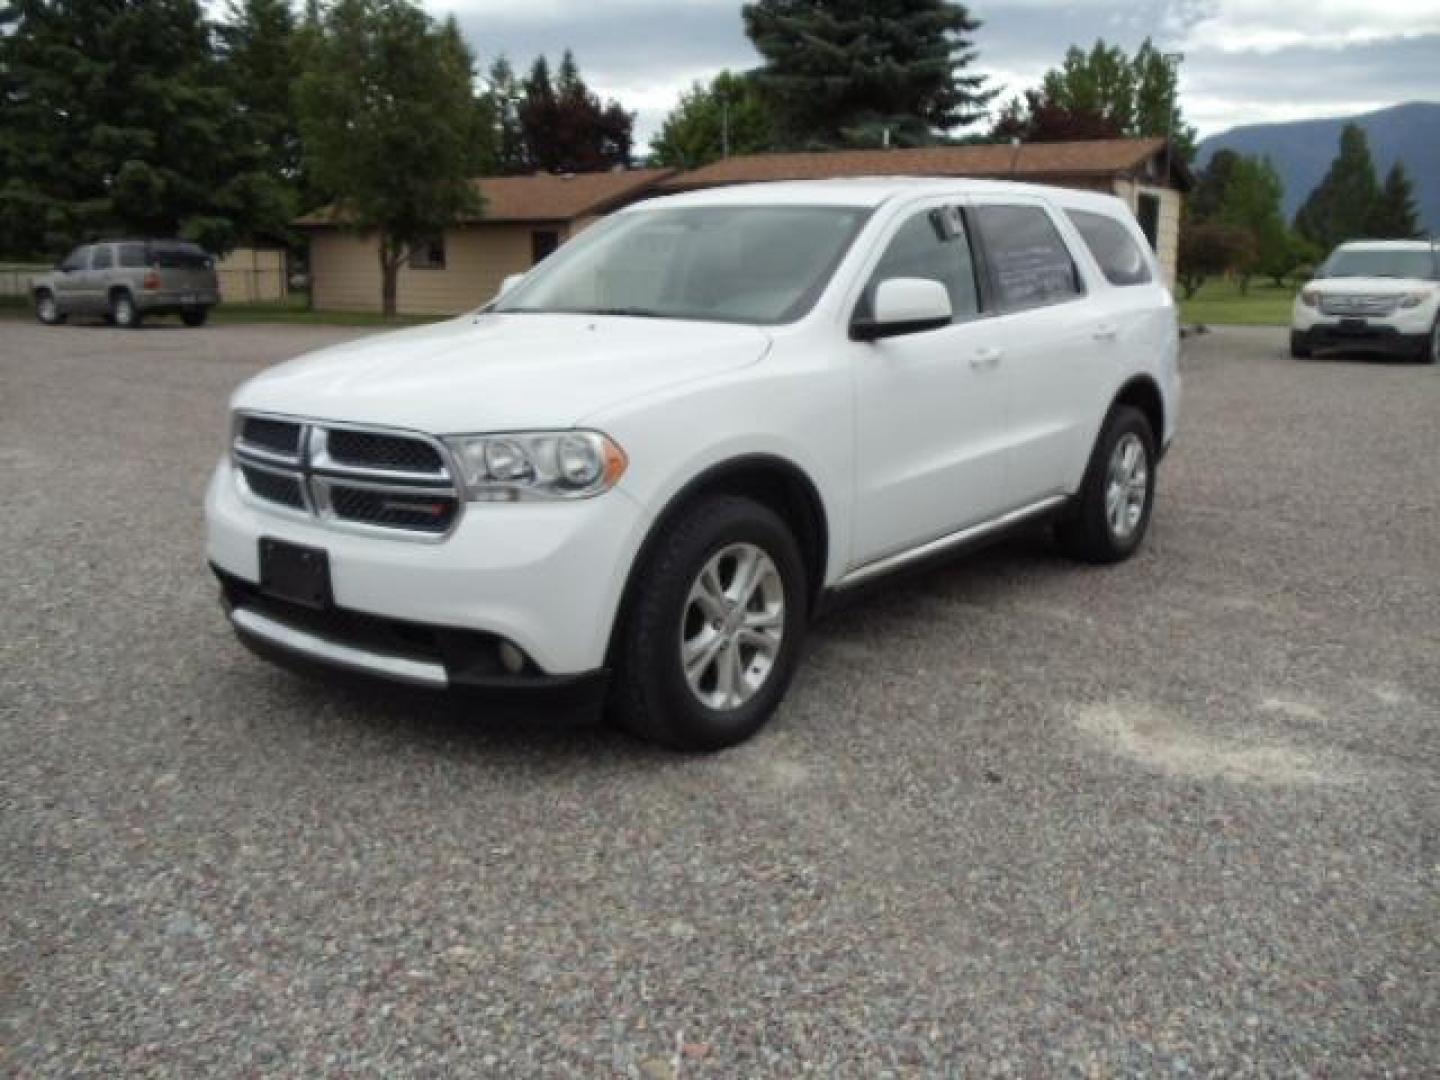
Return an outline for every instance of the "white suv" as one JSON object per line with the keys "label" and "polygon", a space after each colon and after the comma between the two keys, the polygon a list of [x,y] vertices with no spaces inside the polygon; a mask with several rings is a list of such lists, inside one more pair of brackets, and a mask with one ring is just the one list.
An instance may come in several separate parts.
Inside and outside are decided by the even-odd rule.
{"label": "white suv", "polygon": [[1349,349],[1386,352],[1431,363],[1440,362],[1440,250],[1430,241],[1352,241],[1338,246],[1294,300],[1291,336],[1291,356],[1305,359],[1320,349]]}
{"label": "white suv", "polygon": [[795,669],[806,627],[826,600],[880,576],[1050,516],[1066,549],[1089,562],[1119,561],[1136,550],[1149,524],[1158,460],[1174,433],[1180,385],[1176,310],[1151,251],[1126,206],[1109,196],[1007,183],[885,179],[773,184],[722,189],[647,201],[592,226],[481,310],[453,321],[337,346],[262,373],[233,395],[233,444],[207,494],[208,549],[234,629],[256,652],[292,666],[339,669],[435,688],[607,695],[610,714],[631,731],[681,749],[716,749],[748,737],[777,706]]}

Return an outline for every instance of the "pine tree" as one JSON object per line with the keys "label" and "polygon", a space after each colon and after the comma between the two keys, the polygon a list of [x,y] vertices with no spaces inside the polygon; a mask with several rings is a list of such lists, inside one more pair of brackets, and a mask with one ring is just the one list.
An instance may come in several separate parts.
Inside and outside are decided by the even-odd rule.
{"label": "pine tree", "polygon": [[1368,236],[1381,239],[1412,239],[1421,235],[1418,210],[1414,198],[1413,184],[1403,163],[1397,160],[1388,172],[1381,192],[1372,210],[1366,229]]}
{"label": "pine tree", "polygon": [[773,111],[781,140],[792,146],[828,146],[882,140],[910,144],[932,141],[936,135],[978,120],[993,96],[983,76],[967,73],[977,56],[970,37],[981,25],[962,4],[938,0],[758,0],[743,7],[746,32],[766,62],[756,75]]}
{"label": "pine tree", "polygon": [[501,175],[519,175],[527,170],[524,135],[519,109],[522,99],[522,88],[507,58],[502,55],[492,64],[487,80],[488,118],[493,134],[495,164],[494,171]]}
{"label": "pine tree", "polygon": [[110,235],[185,236],[220,252],[252,234],[284,222],[289,213],[267,172],[250,157],[243,119],[212,48],[212,31],[197,0],[13,0],[0,10],[0,245],[11,255],[54,255],[77,241]]}
{"label": "pine tree", "polygon": [[1366,237],[1370,219],[1379,196],[1379,186],[1365,131],[1357,124],[1344,125],[1340,138],[1340,150],[1320,184],[1310,193],[1295,217],[1295,230],[1327,253],[1342,241]]}

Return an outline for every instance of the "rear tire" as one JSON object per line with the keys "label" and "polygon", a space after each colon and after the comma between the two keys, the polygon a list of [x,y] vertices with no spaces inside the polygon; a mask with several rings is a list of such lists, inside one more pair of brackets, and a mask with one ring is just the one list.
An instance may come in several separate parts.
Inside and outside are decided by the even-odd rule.
{"label": "rear tire", "polygon": [[62,325],[66,320],[66,315],[61,312],[53,294],[48,290],[41,290],[35,294],[34,302],[37,320],[47,326]]}
{"label": "rear tire", "polygon": [[129,292],[125,291],[118,291],[111,295],[109,313],[111,319],[116,326],[123,329],[134,329],[139,327],[143,321],[143,317]]}
{"label": "rear tire", "polygon": [[1290,336],[1290,356],[1295,359],[1305,359],[1312,357],[1312,349],[1304,335],[1292,330]]}
{"label": "rear tire", "polygon": [[1153,504],[1156,472],[1155,436],[1145,415],[1134,407],[1119,405],[1113,408],[1100,432],[1075,504],[1068,515],[1057,525],[1057,536],[1065,552],[1078,560],[1098,564],[1116,563],[1129,557],[1139,548],[1147,530]]}
{"label": "rear tire", "polygon": [[612,718],[631,733],[681,751],[714,751],[742,742],[762,726],[780,702],[797,665],[805,630],[807,586],[803,559],[791,531],[773,511],[746,497],[706,496],[665,527],[639,570],[617,641],[617,659],[610,703]]}
{"label": "rear tire", "polygon": [[186,327],[199,327],[204,325],[208,319],[209,309],[202,307],[197,308],[182,309],[181,316],[182,321]]}

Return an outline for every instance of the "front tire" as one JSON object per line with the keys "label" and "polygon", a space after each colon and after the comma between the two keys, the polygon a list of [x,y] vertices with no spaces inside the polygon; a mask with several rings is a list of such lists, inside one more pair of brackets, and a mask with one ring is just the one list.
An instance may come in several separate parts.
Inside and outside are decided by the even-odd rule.
{"label": "front tire", "polygon": [[53,293],[47,290],[42,290],[35,295],[35,312],[38,321],[47,326],[59,325],[65,322],[66,318],[65,314],[61,312]]}
{"label": "front tire", "polygon": [[1422,347],[1418,354],[1418,359],[1421,363],[1440,364],[1440,316],[1437,316],[1436,322],[1429,336],[1428,340]]}
{"label": "front tire", "polygon": [[142,324],[142,315],[129,292],[123,291],[118,291],[111,296],[109,315],[115,326],[124,329],[136,329]]}
{"label": "front tire", "polygon": [[1305,334],[1292,330],[1290,336],[1290,356],[1295,359],[1305,359],[1312,357],[1312,349]]}
{"label": "front tire", "polygon": [[1153,503],[1156,471],[1155,436],[1145,415],[1134,407],[1118,405],[1110,413],[1097,440],[1075,506],[1056,528],[1059,541],[1069,555],[1082,561],[1099,564],[1119,562],[1130,557],[1139,547],[1147,531]]}
{"label": "front tire", "polygon": [[762,726],[780,702],[795,670],[806,626],[806,575],[800,550],[789,528],[771,509],[742,496],[710,496],[692,505],[665,528],[642,564],[619,636],[611,705],[613,718],[631,733],[682,751],[714,751],[742,742]]}
{"label": "front tire", "polygon": [[204,307],[182,309],[181,318],[185,326],[194,328],[203,326],[208,319],[209,309]]}

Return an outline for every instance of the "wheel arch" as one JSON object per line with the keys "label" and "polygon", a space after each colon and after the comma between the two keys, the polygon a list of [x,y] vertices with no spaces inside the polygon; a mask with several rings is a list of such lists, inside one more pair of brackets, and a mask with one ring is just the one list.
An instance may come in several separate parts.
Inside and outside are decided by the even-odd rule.
{"label": "wheel arch", "polygon": [[627,618],[638,579],[655,546],[671,522],[698,499],[715,494],[742,495],[753,499],[775,512],[792,529],[806,565],[808,610],[814,612],[823,588],[830,545],[829,524],[818,486],[805,470],[787,458],[767,453],[752,453],[732,457],[707,467],[682,486],[669,500],[649,526],[628,571],[610,632],[605,656],[612,661],[621,628]]}
{"label": "wheel arch", "polygon": [[1157,450],[1164,444],[1166,415],[1164,397],[1156,380],[1148,374],[1140,374],[1132,377],[1121,386],[1112,399],[1110,410],[1120,405],[1127,405],[1136,408],[1145,416],[1151,427]]}

